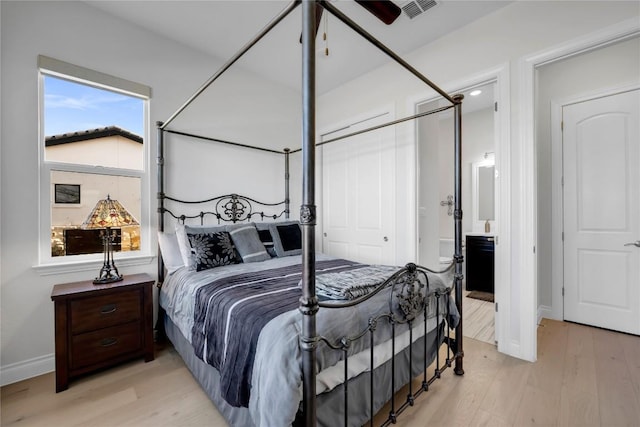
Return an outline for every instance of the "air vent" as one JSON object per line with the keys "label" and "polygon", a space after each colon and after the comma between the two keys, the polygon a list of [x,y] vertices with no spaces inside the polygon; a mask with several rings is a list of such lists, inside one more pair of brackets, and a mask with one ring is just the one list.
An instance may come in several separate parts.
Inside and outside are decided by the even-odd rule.
{"label": "air vent", "polygon": [[400,5],[401,8],[410,19],[412,19],[420,15],[425,12],[429,9],[437,5],[437,2],[434,0],[414,0],[408,1],[401,4]]}

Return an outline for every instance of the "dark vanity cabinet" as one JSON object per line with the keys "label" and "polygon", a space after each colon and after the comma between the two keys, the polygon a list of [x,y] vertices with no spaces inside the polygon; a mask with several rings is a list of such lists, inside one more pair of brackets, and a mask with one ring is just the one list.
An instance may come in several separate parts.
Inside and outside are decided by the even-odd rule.
{"label": "dark vanity cabinet", "polygon": [[494,293],[494,252],[495,244],[493,236],[475,235],[466,235],[466,252],[465,261],[466,269],[465,278],[467,291],[481,291]]}

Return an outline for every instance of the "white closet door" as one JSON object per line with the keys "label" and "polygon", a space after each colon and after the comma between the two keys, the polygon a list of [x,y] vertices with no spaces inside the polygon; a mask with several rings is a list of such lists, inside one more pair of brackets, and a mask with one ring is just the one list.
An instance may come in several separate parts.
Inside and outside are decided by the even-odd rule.
{"label": "white closet door", "polygon": [[640,335],[640,247],[631,244],[637,241],[640,245],[640,90],[600,98],[563,107],[564,237],[565,277],[564,318],[568,320]]}
{"label": "white closet door", "polygon": [[[323,251],[331,255],[361,262],[376,264],[395,264],[395,133],[393,127],[384,128],[323,145],[323,214],[322,218],[323,242]],[[350,133],[392,120],[390,113],[385,115],[353,125],[341,131],[342,135]],[[323,139],[328,140],[341,134],[336,132]]]}

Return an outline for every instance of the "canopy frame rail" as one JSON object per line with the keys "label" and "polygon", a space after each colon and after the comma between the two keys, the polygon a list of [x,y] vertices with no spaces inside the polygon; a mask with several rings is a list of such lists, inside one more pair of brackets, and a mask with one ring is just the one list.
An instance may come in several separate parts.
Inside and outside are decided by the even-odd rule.
{"label": "canopy frame rail", "polygon": [[[277,15],[252,39],[247,43],[232,57],[213,75],[198,88],[195,93],[184,102],[169,118],[160,124],[160,129],[165,130],[168,125],[176,118],[201,94],[238,61],[243,56],[297,7],[303,0],[293,0]],[[319,0],[316,2],[350,28],[384,53],[397,63],[435,91],[445,99],[453,106],[461,101],[451,96],[447,93],[385,45],[326,0]]]}
{"label": "canopy frame rail", "polygon": [[301,0],[294,0],[277,15],[252,39],[247,43],[231,58],[212,76],[190,97],[166,120],[161,124],[160,128],[164,130],[177,116],[181,113],[202,93],[215,81],[220,77],[234,64],[287,16],[300,4]]}
{"label": "canopy frame rail", "polygon": [[412,74],[441,95],[445,99],[453,105],[457,104],[459,101],[452,97],[425,76],[376,38],[361,27],[332,4],[325,0],[319,0],[321,6],[341,21],[400,65]]}
{"label": "canopy frame rail", "polygon": [[[388,122],[361,130],[353,132],[340,136],[329,139],[328,140],[315,143],[316,147],[324,145],[341,140],[380,129],[416,119],[430,115],[439,113],[453,108],[456,106],[450,105],[442,107],[439,107],[429,111],[420,113]],[[301,152],[301,149],[295,149],[290,151],[293,153]]]}
{"label": "canopy frame rail", "polygon": [[278,150],[261,147],[248,144],[241,143],[217,138],[204,136],[176,130],[165,129],[165,132],[172,134],[203,140],[234,146],[244,148],[253,149],[261,151],[268,152],[276,154],[286,155],[288,149]]}

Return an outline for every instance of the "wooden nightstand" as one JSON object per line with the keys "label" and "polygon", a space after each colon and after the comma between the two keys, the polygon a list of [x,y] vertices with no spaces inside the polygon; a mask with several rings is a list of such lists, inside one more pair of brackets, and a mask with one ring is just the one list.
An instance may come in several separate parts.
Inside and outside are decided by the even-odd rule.
{"label": "wooden nightstand", "polygon": [[55,348],[56,370],[56,392],[67,390],[70,379],[100,369],[114,365],[129,359],[144,356],[146,363],[154,359],[153,334],[152,328],[153,316],[152,291],[154,280],[147,274],[125,275],[123,281],[102,285],[94,285],[91,280],[79,282],[54,285],[51,297],[55,304]]}

